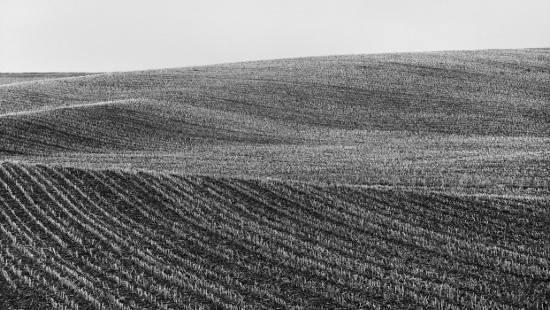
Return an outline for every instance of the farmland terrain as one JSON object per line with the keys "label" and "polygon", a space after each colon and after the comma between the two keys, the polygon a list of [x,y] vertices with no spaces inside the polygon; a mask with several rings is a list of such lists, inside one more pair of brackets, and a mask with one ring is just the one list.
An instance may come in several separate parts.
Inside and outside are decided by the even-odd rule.
{"label": "farmland terrain", "polygon": [[249,180],[114,170],[89,170],[52,166],[3,163],[0,168],[0,280],[5,308],[105,309],[360,309],[404,308],[429,309],[545,309],[549,306],[550,256],[550,200],[488,196],[466,196],[340,185],[326,186],[293,182]]}
{"label": "farmland terrain", "polygon": [[90,75],[94,73],[85,73],[69,72],[65,73],[57,72],[51,72],[49,73],[0,73],[0,85],[11,84],[23,82],[42,80],[53,79],[68,77],[75,77],[79,76]]}
{"label": "farmland terrain", "polygon": [[116,73],[0,73],[0,309],[549,309],[550,296],[550,49],[525,49],[315,57]]}
{"label": "farmland terrain", "polygon": [[425,186],[466,191],[548,193],[548,175],[550,167],[550,49],[527,49],[319,57],[229,64],[199,67],[102,74],[22,82],[0,86],[0,152],[6,160],[20,160],[36,163],[63,163],[84,168],[132,168],[226,176],[256,177],[361,184],[384,184],[404,186]]}

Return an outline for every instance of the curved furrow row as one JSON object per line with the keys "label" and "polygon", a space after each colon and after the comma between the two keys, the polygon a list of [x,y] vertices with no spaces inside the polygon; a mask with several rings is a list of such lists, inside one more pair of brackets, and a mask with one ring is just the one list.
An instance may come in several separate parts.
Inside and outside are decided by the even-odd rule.
{"label": "curved furrow row", "polygon": [[[23,211],[31,220],[33,225],[37,225],[60,246],[64,248],[67,246],[64,240],[61,239],[60,234],[65,240],[67,232],[63,232],[62,227],[55,219],[55,216],[50,216],[41,208],[36,205],[34,199],[29,196],[29,195],[16,178],[8,171],[6,166],[2,165],[0,168],[0,182],[8,192],[10,198],[14,201],[13,205],[20,207],[18,210],[19,212]],[[32,213],[38,212],[39,219]],[[54,232],[56,229],[59,230],[59,235]],[[41,233],[38,234],[40,237]]]}
{"label": "curved furrow row", "polygon": [[[197,262],[209,265],[215,262],[216,266],[215,271],[218,275],[218,281],[238,290],[246,302],[252,303],[256,300],[260,299],[265,301],[270,300],[278,307],[288,308],[289,306],[280,296],[276,296],[268,291],[259,291],[255,285],[251,286],[245,282],[239,279],[243,270],[242,268],[234,268],[239,265],[234,262],[234,251],[228,248],[222,248],[217,244],[212,244],[211,240],[204,237],[212,235],[206,230],[201,230],[200,221],[193,220],[193,216],[182,212],[183,208],[176,207],[180,205],[188,207],[194,202],[185,202],[180,199],[181,194],[173,196],[175,190],[166,184],[159,183],[155,176],[147,174],[145,179],[140,175],[139,181],[146,186],[150,186],[150,191],[147,191],[148,195],[158,194],[161,199],[170,200],[173,204],[164,205],[168,209],[175,214],[172,218],[172,232],[179,236],[185,236],[188,240],[193,233],[194,244],[192,245],[198,252],[203,254],[208,253],[206,257],[189,252],[183,253],[186,256],[190,256]],[[166,240],[173,252],[179,255],[180,251],[172,242]],[[212,272],[206,271],[208,275],[213,276]],[[164,212],[167,210],[158,210]]]}
{"label": "curved furrow row", "polygon": [[[211,230],[215,229],[220,227],[217,227],[213,228],[209,231],[207,231],[204,233],[212,235],[214,233],[218,235],[216,236],[220,236],[216,239],[219,241],[221,241],[220,238],[224,238],[227,234],[226,232],[222,232],[221,234]],[[255,253],[253,247],[250,253],[254,255]],[[228,228],[227,227],[223,230],[226,231],[227,231]],[[226,240],[229,241],[231,241],[230,240],[225,237]],[[215,247],[217,245],[212,245],[212,247]],[[230,226],[229,229],[231,229]],[[217,230],[218,232],[220,231],[218,230]],[[225,217],[224,220],[226,219]],[[218,262],[219,264],[219,261]]]}
{"label": "curved furrow row", "polygon": [[[165,268],[170,269],[170,257],[165,254],[167,252],[156,238],[150,238],[157,236],[158,223],[163,223],[163,219],[158,217],[158,212],[136,197],[123,195],[124,189],[111,182],[111,178],[99,172],[95,172],[107,188],[118,196],[125,203],[139,212],[139,218],[145,225],[142,230],[149,237],[140,237],[152,247],[144,247],[144,250],[137,247],[134,248],[135,253],[143,260],[138,260],[137,257],[132,258],[132,262],[136,264],[140,267],[145,268],[154,276],[157,271],[152,264],[160,266],[165,266]],[[164,277],[164,273],[158,273],[167,281],[173,284],[187,286],[187,282],[181,280],[182,277],[188,281],[198,281],[192,286],[195,287],[207,283],[199,278],[188,270],[176,270],[176,278],[168,278]],[[218,302],[218,299],[211,294],[199,290],[202,299],[206,299],[213,303]],[[135,200],[134,204],[131,200]],[[160,220],[157,222],[154,220]]]}
{"label": "curved furrow row", "polygon": [[[450,245],[443,243],[444,252],[435,249],[426,255],[417,252],[412,256],[406,253],[409,261],[408,270],[418,264],[427,264],[434,267],[435,273],[429,276],[435,279],[442,277],[447,280],[453,279],[453,273],[457,276],[453,283],[475,291],[480,289],[490,295],[500,296],[496,301],[508,298],[517,302],[516,291],[509,289],[501,283],[507,282],[511,285],[518,282],[525,286],[540,285],[540,282],[532,281],[530,274],[535,274],[537,278],[542,279],[548,278],[547,257],[534,256],[530,254],[517,255],[518,249],[502,251],[495,243],[485,245],[490,251],[485,253],[495,258],[486,263],[487,257],[479,253],[479,247],[469,248],[471,246],[479,245],[478,236],[466,233],[460,239],[462,244],[467,244],[468,248],[464,249],[449,247]],[[368,206],[375,209],[379,207],[378,213],[387,213],[384,209],[388,206],[387,202],[402,195],[395,193],[387,195],[384,202],[372,200],[373,191],[369,191],[360,204],[355,200],[356,205]],[[443,232],[447,230],[440,227],[444,222],[434,224],[429,217],[419,221],[417,226],[429,234],[423,239],[430,240],[430,246],[432,238],[438,240],[436,231]],[[401,196],[401,204],[394,204],[395,208],[401,211],[412,206]],[[455,264],[461,261],[459,273],[453,272],[449,278],[449,265]],[[494,262],[500,263],[500,272],[495,272]],[[390,216],[396,219],[400,218],[395,212]],[[349,202],[349,198],[345,199],[345,195],[339,198]],[[423,204],[413,206],[416,208],[422,208]],[[434,237],[430,233],[433,229],[436,233]],[[419,269],[424,272],[430,269],[424,268]],[[413,228],[411,234],[418,234]],[[380,196],[381,191],[374,196]],[[405,217],[405,223],[409,221]]]}
{"label": "curved furrow row", "polygon": [[[157,215],[163,217],[163,221],[167,223],[167,226],[172,226],[173,233],[179,234],[184,228],[187,236],[190,231],[189,224],[201,230],[199,232],[195,232],[195,236],[200,238],[211,244],[205,246],[200,250],[211,252],[210,254],[218,256],[215,263],[218,264],[217,271],[223,271],[218,268],[221,263],[220,259],[228,262],[227,266],[232,266],[231,261],[233,252],[222,251],[228,255],[222,255],[211,250],[218,246],[211,238],[215,237],[218,242],[224,239],[228,242],[231,242],[226,233],[221,232],[210,226],[216,224],[211,218],[207,219],[207,215],[196,218],[198,211],[193,214],[182,214],[178,209],[166,204],[166,199],[176,201],[164,193],[157,187],[151,185],[151,180],[154,176],[148,176],[147,180],[139,180],[142,178],[131,178],[132,186],[135,186],[142,193],[147,193],[147,196],[141,197],[143,200],[151,199],[156,196],[158,200],[149,202],[155,205],[166,207],[157,209]],[[182,203],[186,203],[186,207],[192,207],[193,201],[186,202],[180,201]],[[207,227],[203,227],[205,221],[211,221]],[[239,292],[247,294],[251,292]],[[166,212],[167,210],[169,214],[162,214]],[[221,279],[222,283],[227,281]],[[235,285],[235,283],[230,283],[230,285]],[[210,238],[203,238],[207,236]],[[217,250],[221,250],[219,247]]]}
{"label": "curved furrow row", "polygon": [[[281,229],[273,229],[267,226],[255,217],[246,216],[250,211],[243,208],[239,211],[235,211],[223,204],[223,202],[218,202],[206,193],[204,193],[205,202],[212,206],[218,207],[211,215],[216,221],[231,224],[239,228],[239,231],[230,225],[221,227],[215,227],[227,234],[232,234],[231,239],[239,238],[246,242],[252,243],[256,246],[251,248],[252,254],[259,256],[264,255],[265,252],[275,255],[283,255],[282,259],[300,259],[307,259],[316,262],[316,267],[330,273],[322,275],[327,283],[331,282],[329,274],[333,272],[337,266],[330,262],[321,258],[317,254],[317,257],[299,255],[294,247],[296,242],[300,242],[300,240],[293,236],[292,233],[281,233]],[[282,266],[286,263],[279,263],[280,259],[276,259],[274,264]],[[301,272],[299,269],[292,272]],[[270,262],[265,260],[263,261],[266,263]],[[351,289],[348,282],[347,286]],[[255,220],[260,222],[256,224]],[[241,246],[247,247],[247,244]],[[292,268],[292,265],[286,267]],[[260,251],[257,249],[265,249]]]}
{"label": "curved furrow row", "polygon": [[[462,234],[442,232],[444,229],[435,230],[429,226],[434,224],[418,218],[417,221],[410,221],[414,218],[409,215],[403,219],[393,214],[387,216],[378,210],[374,213],[370,211],[372,206],[377,205],[372,200],[368,202],[369,208],[354,208],[357,202],[351,204],[345,209],[356,210],[356,216],[369,215],[373,218],[381,218],[380,223],[389,223],[390,225],[385,229],[405,229],[408,234],[426,238],[428,237],[432,240],[440,240],[443,247],[452,246],[460,251],[466,246],[465,252],[472,253],[480,253],[485,257],[494,257],[498,258],[511,256],[515,260],[532,267],[536,269],[541,268],[544,270],[548,270],[548,264],[545,260],[541,261],[537,260],[533,254],[515,250],[511,250],[504,247],[498,246],[494,243],[479,242],[468,236],[466,232]],[[415,202],[401,197],[399,201],[396,201],[395,208],[405,209],[409,209],[411,205],[429,210],[428,206],[424,207],[424,202]],[[326,195],[321,189],[316,191],[320,196],[319,201],[331,201],[331,197]],[[379,200],[377,203],[387,207],[387,202],[392,200],[390,196],[384,200]],[[338,201],[341,202],[346,200],[345,196],[339,195]],[[347,222],[353,223],[352,218],[345,218]],[[437,199],[433,199],[435,206],[437,203]],[[429,225],[421,225],[422,221]],[[481,232],[473,236],[480,236]],[[426,211],[427,215],[429,215],[429,211]],[[337,214],[332,215],[337,217]],[[492,264],[492,261],[487,264]]]}
{"label": "curved furrow row", "polygon": [[[503,238],[512,232],[506,229],[512,221],[517,221],[517,217],[504,219],[497,219],[493,216],[479,214],[486,210],[466,208],[462,205],[456,197],[451,201],[443,195],[431,195],[427,202],[424,196],[416,194],[386,193],[378,192],[367,189],[347,188],[341,187],[336,190],[328,190],[332,195],[336,195],[337,200],[342,200],[353,204],[359,202],[369,204],[377,212],[381,213],[393,218],[416,225],[422,225],[427,229],[437,229],[458,238],[464,238],[471,242],[473,237],[482,243],[493,243],[498,239],[500,248],[512,250],[531,256],[538,256],[542,248],[533,249],[529,247],[520,249],[518,243]],[[521,236],[523,240],[520,244],[525,245],[526,241],[540,239],[540,234],[534,235],[535,231],[520,230],[515,233],[528,233]],[[537,215],[529,214],[525,211],[517,215],[522,218],[528,217],[535,219]],[[494,209],[493,212],[496,216],[502,210]],[[492,207],[487,204],[487,208]]]}
{"label": "curved furrow row", "polygon": [[[228,218],[222,217],[222,221],[217,221],[214,215],[216,212],[213,213],[209,214],[210,219],[212,226],[207,228],[203,233],[209,236],[216,236],[216,240],[219,243],[223,243],[223,245],[234,243],[233,239],[230,234],[234,232],[231,226],[228,226],[214,223],[222,223],[226,224]],[[250,255],[259,255],[254,248],[249,248],[245,251]],[[248,247],[245,245],[241,245],[241,250]],[[212,247],[217,247],[216,243],[209,246]],[[229,265],[231,265],[231,261],[228,261]]]}
{"label": "curved furrow row", "polygon": [[[349,264],[351,260],[347,257],[352,257],[352,269],[363,270],[362,263],[368,262],[373,263],[389,274],[392,270],[399,269],[399,275],[407,275],[413,278],[434,281],[441,270],[435,269],[431,266],[424,266],[420,269],[415,269],[424,273],[414,272],[410,272],[415,270],[413,261],[409,261],[408,267],[403,266],[400,268],[395,264],[396,250],[391,250],[396,247],[396,240],[392,239],[387,239],[380,235],[376,238],[372,238],[371,234],[374,231],[368,229],[360,233],[355,234],[355,241],[349,241],[348,236],[340,236],[346,239],[336,239],[336,244],[340,246],[329,250],[342,255],[337,262],[339,264]],[[351,244],[356,243],[355,251],[342,252],[347,242],[351,248]],[[455,284],[463,282],[457,278],[449,283],[453,283],[447,288],[451,291],[455,290]],[[331,228],[329,223],[330,229],[325,232],[331,231],[330,236],[334,236],[334,231],[339,228],[335,226]],[[317,240],[321,245],[329,239],[325,237]],[[322,228],[318,228],[317,231],[322,231]],[[270,205],[276,205],[272,201]],[[362,243],[359,247],[357,242]],[[452,277],[447,279],[451,281]],[[311,221],[308,225],[312,225]],[[474,294],[473,298],[476,298]]]}
{"label": "curved furrow row", "polygon": [[[58,192],[59,196],[63,198],[72,208],[77,214],[66,214],[72,219],[76,225],[82,226],[83,230],[87,231],[87,241],[95,240],[97,242],[88,247],[100,248],[100,251],[113,257],[124,257],[123,249],[127,249],[131,251],[132,246],[124,239],[119,235],[113,233],[112,227],[104,225],[101,220],[97,221],[86,214],[84,212],[89,206],[82,204],[76,204],[69,199],[76,199],[70,192],[60,193],[56,187],[46,178],[36,169],[35,172],[40,175],[41,179],[48,183],[51,189]],[[86,261],[86,266],[93,270],[100,269],[99,267]],[[115,260],[110,264],[120,264],[120,260]],[[113,296],[109,296],[111,300],[117,300]],[[100,273],[99,277],[103,277],[105,273]],[[74,256],[80,257],[78,253]]]}
{"label": "curved furrow row", "polygon": [[[70,262],[73,261],[81,262],[83,257],[91,255],[92,251],[103,247],[108,248],[102,253],[112,253],[116,254],[120,252],[120,247],[115,243],[111,243],[115,240],[108,239],[80,218],[86,219],[78,212],[81,208],[72,205],[69,200],[57,191],[57,188],[48,182],[49,190],[35,178],[30,174],[28,174],[36,184],[42,185],[43,192],[34,189],[33,192],[45,194],[49,199],[49,201],[42,197],[41,206],[45,206],[50,204],[55,204],[54,210],[58,211],[57,215],[61,218],[68,218],[68,220],[62,220],[67,230],[72,230],[79,231],[87,236],[80,238],[79,246],[70,246],[59,249],[60,254],[54,253],[56,256],[55,264],[65,272],[74,275],[75,270],[80,269],[75,265]],[[94,275],[87,270],[89,272],[79,272],[80,278],[75,278],[79,280],[85,279],[83,284],[96,283],[102,283],[98,280],[104,277],[102,276],[98,277]],[[75,291],[84,296],[91,296],[92,294],[76,287]],[[105,295],[110,296],[110,299],[117,300],[107,290]],[[93,276],[93,280],[87,279],[85,278]],[[84,252],[83,249],[88,249],[89,253]],[[27,169],[23,166],[22,172]],[[38,169],[33,169],[36,174]],[[71,213],[77,211],[76,215]],[[52,196],[57,193],[57,197]],[[73,251],[80,248],[80,254],[78,250]],[[97,288],[94,293],[98,293]],[[62,204],[63,199],[65,200]]]}
{"label": "curved furrow row", "polygon": [[[343,186],[326,186],[289,182],[227,179],[140,171],[89,170],[61,167],[5,163],[0,165],[0,285],[6,286],[5,297],[0,297],[1,307],[73,309],[181,309],[212,308],[237,309],[309,308],[374,309],[422,308],[429,309],[543,309],[548,306],[550,293],[547,284],[550,279],[548,247],[545,200],[511,199],[386,190]],[[37,298],[22,298],[33,293]]]}
{"label": "curved furrow row", "polygon": [[[293,256],[298,253],[303,252],[303,249],[307,249],[309,245],[299,243],[299,247],[297,249],[296,244],[290,244],[283,239],[283,244],[285,244],[287,251],[289,248]],[[264,244],[265,242],[269,242],[269,236],[275,237],[278,233],[277,231],[271,231],[267,228],[263,228],[257,232],[260,236],[265,238]],[[308,253],[306,257],[312,257],[309,259],[313,259],[313,261],[318,261],[319,258],[323,262],[323,252],[314,254]],[[283,234],[283,238],[289,236]],[[367,257],[364,257],[365,260],[368,260]],[[247,223],[253,222],[248,220]],[[266,235],[262,235],[262,231]],[[340,264],[342,260],[338,260]],[[327,254],[331,257],[330,253]],[[276,246],[280,246],[280,242],[279,244]],[[316,249],[319,250],[318,246]],[[297,256],[300,257],[301,255]],[[337,271],[340,272],[340,270]],[[333,269],[328,269],[331,270]]]}
{"label": "curved furrow row", "polygon": [[[137,192],[131,194],[131,196],[139,200],[142,205],[150,205],[159,207],[148,209],[155,218],[157,220],[162,222],[171,227],[180,226],[179,224],[171,219],[175,214],[164,215],[162,211],[168,209],[165,201],[161,200],[153,200],[154,196],[154,188],[146,188],[139,184],[139,178],[135,177],[125,178],[124,180],[115,178],[123,177],[117,173],[113,173],[108,177],[113,178],[117,181],[116,184],[128,184],[123,188],[133,188],[137,190]],[[231,293],[231,287],[227,286],[221,286],[217,289],[221,292],[227,292],[228,296],[224,296],[231,299],[227,301],[239,304],[243,302],[237,297],[237,300],[232,300],[238,295]],[[182,263],[177,260],[181,257],[172,257],[168,256],[166,258],[170,264],[177,264]],[[138,193],[146,193],[148,194],[143,196]],[[211,282],[217,283],[217,281],[213,281]],[[159,250],[163,250],[159,248]]]}
{"label": "curved furrow row", "polygon": [[[415,223],[412,224],[398,220],[392,217],[387,217],[381,214],[370,212],[367,208],[357,209],[381,225],[384,225],[383,229],[393,235],[393,232],[400,234],[406,233],[409,239],[416,240],[421,245],[428,236],[431,241],[439,241],[441,246],[446,247],[450,246],[460,251],[464,250],[465,253],[481,253],[483,260],[493,257],[497,258],[497,261],[489,261],[488,264],[499,263],[499,258],[505,255],[512,255],[520,260],[530,261],[529,257],[516,252],[498,248],[494,244],[488,245],[476,242],[470,239],[466,239],[425,228]],[[321,194],[322,198],[309,196],[309,200],[317,200],[318,204],[328,199],[325,194]],[[349,212],[340,210],[340,214],[333,212],[327,216],[332,218],[344,216]],[[352,218],[346,217],[340,220],[353,224]],[[407,200],[402,199],[401,207],[406,206]],[[358,228],[359,230],[363,222],[360,219]],[[352,203],[351,208],[345,208],[351,210],[356,209]],[[531,266],[536,270],[541,269],[536,266]],[[545,273],[545,265],[540,272]],[[299,197],[299,195],[294,195],[294,197]]]}

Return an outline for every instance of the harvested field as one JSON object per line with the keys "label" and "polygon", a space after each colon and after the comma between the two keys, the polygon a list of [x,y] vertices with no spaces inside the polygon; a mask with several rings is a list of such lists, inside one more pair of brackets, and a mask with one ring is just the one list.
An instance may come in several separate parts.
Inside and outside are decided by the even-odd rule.
{"label": "harvested field", "polygon": [[144,71],[103,73],[0,73],[0,309],[546,309],[550,308],[550,49],[522,49],[314,57]]}
{"label": "harvested field", "polygon": [[3,163],[0,168],[0,279],[2,308],[109,309],[194,309],[199,308],[242,309],[283,308],[306,309],[371,309],[393,308],[456,309],[543,309],[549,307],[550,255],[550,201],[546,198],[463,195],[366,187],[247,179],[219,178],[140,171],[78,169],[56,166]]}
{"label": "harvested field", "polygon": [[0,73],[0,85],[11,84],[25,82],[54,79],[70,77],[74,77],[95,74],[93,73],[84,73],[70,72],[64,73],[60,72],[40,73],[34,73],[28,72],[30,73]]}
{"label": "harvested field", "polygon": [[74,167],[147,169],[159,171],[250,178],[268,178],[345,184],[410,186],[484,193],[547,195],[550,191],[548,176],[550,157],[550,55],[547,49],[524,49],[315,57],[144,71],[94,74],[80,76],[60,73],[54,78],[0,85],[0,155],[3,160],[33,163],[57,163]]}

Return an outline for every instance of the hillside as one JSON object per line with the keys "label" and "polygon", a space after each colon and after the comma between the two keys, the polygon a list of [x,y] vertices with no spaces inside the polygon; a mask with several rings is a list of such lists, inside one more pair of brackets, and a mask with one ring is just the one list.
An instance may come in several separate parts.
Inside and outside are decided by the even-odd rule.
{"label": "hillside", "polygon": [[550,216],[547,198],[535,199],[406,191],[355,186],[325,186],[308,183],[250,180],[115,170],[86,170],[56,166],[3,163],[0,167],[0,283],[2,289],[1,308],[112,309],[194,309],[198,308],[253,309],[368,309],[395,308],[450,309],[545,309],[549,306]]}
{"label": "hillside", "polygon": [[280,126],[273,121],[256,119],[252,117],[244,119],[235,113],[210,110],[185,104],[172,104],[152,100],[136,99],[121,100],[45,108],[37,110],[13,112],[2,115],[0,124],[1,132],[0,136],[5,144],[3,152],[13,154],[52,154],[69,151],[92,152],[166,150],[178,150],[184,147],[197,144],[209,144],[218,142],[231,143],[245,142],[252,143],[262,143],[291,142],[300,138],[278,130]]}
{"label": "hillside", "polygon": [[550,133],[550,89],[550,50],[545,49],[509,50],[342,56],[306,58],[230,64],[201,67],[92,75],[74,78],[63,78],[0,86],[0,114],[66,106],[134,99],[195,107],[220,112],[234,113],[244,118],[259,118],[271,120],[288,126],[309,125],[315,128],[332,128],[336,129],[408,131],[414,133],[440,133],[447,134],[548,137]]}
{"label": "hillside", "polygon": [[417,186],[471,192],[549,195],[550,146],[550,49],[526,49],[317,57],[228,64],[199,67],[62,77],[0,85],[0,154],[4,159],[34,163],[59,163],[77,167],[147,169],[218,176],[256,177],[335,183]]}
{"label": "hillside", "polygon": [[54,79],[69,77],[74,77],[81,76],[90,75],[93,73],[86,73],[68,72],[64,73],[60,72],[38,73],[0,73],[0,85],[7,84],[12,84],[31,81]]}

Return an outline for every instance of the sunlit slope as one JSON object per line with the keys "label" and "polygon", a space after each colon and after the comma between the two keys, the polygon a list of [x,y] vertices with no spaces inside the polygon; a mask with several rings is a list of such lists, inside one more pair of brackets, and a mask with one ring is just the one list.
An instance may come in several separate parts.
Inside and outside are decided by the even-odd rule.
{"label": "sunlit slope", "polygon": [[94,73],[83,73],[71,72],[65,73],[61,72],[39,73],[0,73],[0,85],[8,84],[12,84],[24,82],[53,79],[71,77],[90,75]]}
{"label": "sunlit slope", "polygon": [[243,118],[266,118],[273,121],[327,128],[404,131],[419,133],[445,133],[487,135],[511,135],[550,136],[550,51],[546,48],[545,49],[474,51],[319,57],[230,64],[202,67],[105,74],[0,86],[0,114],[69,105],[133,99],[196,107],[216,111],[231,112]]}
{"label": "sunlit slope", "polygon": [[418,193],[343,186],[322,186],[300,183],[248,180],[111,170],[94,170],[2,163],[0,168],[0,305],[4,308],[125,309],[181,309],[197,307],[235,309],[287,308],[304,309],[432,308],[437,309],[544,309],[549,303],[550,217],[547,200]]}

